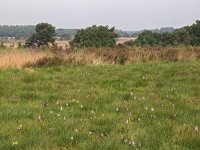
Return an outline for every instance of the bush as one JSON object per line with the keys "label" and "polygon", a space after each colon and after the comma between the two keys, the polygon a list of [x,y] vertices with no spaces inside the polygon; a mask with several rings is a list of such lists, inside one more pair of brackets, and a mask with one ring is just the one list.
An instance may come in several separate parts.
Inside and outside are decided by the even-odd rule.
{"label": "bush", "polygon": [[116,43],[117,34],[114,32],[114,28],[109,29],[109,27],[107,26],[98,26],[94,25],[94,26],[79,30],[75,36],[75,37],[71,43],[70,44],[72,48],[79,48],[92,47],[97,48],[110,47],[114,47]]}

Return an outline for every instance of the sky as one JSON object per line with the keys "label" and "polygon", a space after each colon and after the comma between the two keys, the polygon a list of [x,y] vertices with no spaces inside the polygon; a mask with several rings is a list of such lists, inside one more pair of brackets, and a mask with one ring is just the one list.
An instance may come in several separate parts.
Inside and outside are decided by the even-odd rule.
{"label": "sky", "polygon": [[34,25],[41,22],[47,22],[52,24],[58,28],[84,28],[95,24],[98,25],[108,25],[111,27],[115,26],[117,29],[134,31],[144,29],[153,29],[163,27],[173,27],[178,28],[183,26],[190,25],[196,21],[197,19],[200,20],[200,0],[0,0],[0,25]]}

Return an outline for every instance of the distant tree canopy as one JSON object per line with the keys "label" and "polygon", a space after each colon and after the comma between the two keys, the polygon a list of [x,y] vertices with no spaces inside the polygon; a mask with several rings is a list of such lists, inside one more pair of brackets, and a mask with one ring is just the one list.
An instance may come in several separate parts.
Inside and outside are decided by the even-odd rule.
{"label": "distant tree canopy", "polygon": [[37,25],[36,24],[35,32],[26,42],[26,46],[29,47],[38,47],[46,45],[48,45],[50,42],[53,46],[55,42],[56,33],[55,32],[55,26],[54,28],[51,24],[45,23],[41,23]]}
{"label": "distant tree canopy", "polygon": [[34,32],[35,26],[30,25],[26,26],[13,26],[3,25],[5,26],[0,26],[0,37],[13,37],[17,39],[27,38],[31,36]]}
{"label": "distant tree canopy", "polygon": [[155,32],[149,31],[144,31],[143,33],[139,34],[138,39],[133,42],[128,42],[124,43],[128,46],[130,46],[131,43],[132,45],[133,46],[174,46],[185,45],[200,46],[200,21],[196,21],[193,25],[177,29],[173,32],[169,33],[169,32],[162,33],[160,34]]}
{"label": "distant tree canopy", "polygon": [[114,47],[116,43],[117,34],[115,32],[115,28],[108,29],[110,28],[107,26],[98,26],[94,25],[94,26],[79,30],[78,31],[73,40],[70,44],[72,48],[90,47],[100,48],[107,47]]}

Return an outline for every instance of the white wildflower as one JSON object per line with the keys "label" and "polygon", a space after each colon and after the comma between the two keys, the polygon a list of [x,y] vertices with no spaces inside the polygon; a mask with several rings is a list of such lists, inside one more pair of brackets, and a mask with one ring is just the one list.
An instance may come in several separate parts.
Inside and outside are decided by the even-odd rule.
{"label": "white wildflower", "polygon": [[151,111],[154,112],[154,108],[152,106]]}
{"label": "white wildflower", "polygon": [[130,95],[133,96],[133,92],[130,92]]}
{"label": "white wildflower", "polygon": [[41,116],[39,114],[38,119],[41,120]]}
{"label": "white wildflower", "polygon": [[125,125],[128,125],[129,121],[127,118],[125,121]]}
{"label": "white wildflower", "polygon": [[199,132],[199,129],[197,125],[195,128],[196,133],[197,132]]}
{"label": "white wildflower", "polygon": [[92,131],[89,131],[89,135],[92,135],[93,134]]}

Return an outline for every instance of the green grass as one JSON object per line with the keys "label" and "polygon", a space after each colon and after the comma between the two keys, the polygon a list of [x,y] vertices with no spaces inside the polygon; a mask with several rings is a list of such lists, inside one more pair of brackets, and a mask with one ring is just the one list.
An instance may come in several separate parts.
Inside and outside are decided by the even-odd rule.
{"label": "green grass", "polygon": [[[197,130],[200,126],[200,62],[194,62],[148,63],[143,63],[125,66],[71,67],[58,67],[42,68],[22,69],[24,70],[12,69],[0,70],[0,150],[23,150],[69,149],[92,150],[101,149],[120,150],[124,149],[157,150],[200,150],[200,132]],[[134,141],[134,146],[128,143]]]}

